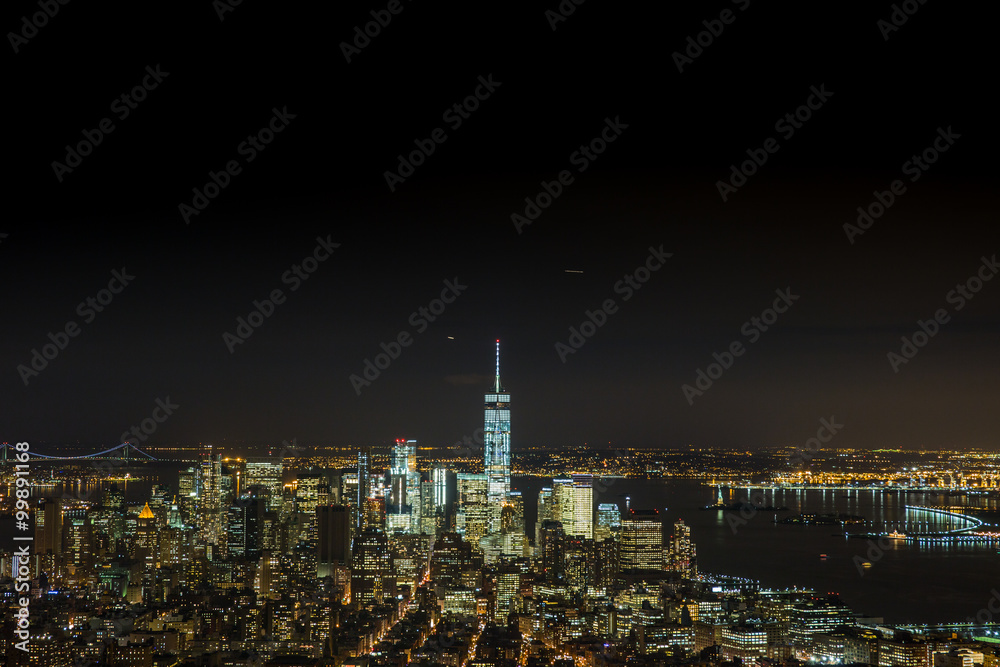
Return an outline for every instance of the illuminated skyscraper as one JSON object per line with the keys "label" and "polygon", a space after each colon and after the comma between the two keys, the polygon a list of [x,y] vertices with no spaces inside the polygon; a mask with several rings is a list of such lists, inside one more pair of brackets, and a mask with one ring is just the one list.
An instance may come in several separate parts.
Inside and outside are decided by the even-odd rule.
{"label": "illuminated skyscraper", "polygon": [[296,479],[295,494],[297,511],[310,515],[314,514],[318,505],[320,504],[320,497],[321,493],[325,493],[325,480],[323,475],[319,473],[309,472],[299,472]]}
{"label": "illuminated skyscraper", "polygon": [[[586,474],[573,474],[572,479],[572,496],[573,500],[572,517],[572,522],[566,531],[567,535],[582,536],[587,539],[593,539],[593,516],[594,510],[593,506],[594,492],[592,475]],[[564,519],[564,530],[566,524]]]}
{"label": "illuminated skyscraper", "polygon": [[696,554],[695,546],[691,540],[691,534],[690,527],[686,525],[682,519],[678,519],[674,526],[674,531],[671,537],[670,552],[670,560],[673,569],[682,572],[687,575],[692,575],[696,574],[695,558]]}
{"label": "illuminated skyscraper", "polygon": [[137,523],[137,534],[135,544],[135,558],[145,562],[147,567],[151,567],[155,562],[159,550],[158,539],[158,530],[155,523],[155,516],[147,502],[139,513]]}
{"label": "illuminated skyscraper", "polygon": [[58,555],[62,553],[63,518],[60,498],[52,498],[40,500],[35,511],[35,553],[44,554],[48,552]]}
{"label": "illuminated skyscraper", "polygon": [[70,581],[85,582],[93,575],[91,568],[93,564],[93,547],[91,518],[86,507],[81,505],[67,507],[64,511],[64,520],[63,524],[65,532],[63,555],[63,561],[72,575]]}
{"label": "illuminated skyscraper", "polygon": [[435,504],[436,488],[435,482],[431,480],[424,480],[421,484],[420,509],[420,516],[418,528],[416,532],[425,533],[432,536],[436,534],[438,527],[438,520],[440,516],[443,522],[444,510],[439,512]]}
{"label": "illuminated skyscraper", "polygon": [[500,508],[510,489],[511,462],[510,443],[510,396],[501,385],[499,359],[499,339],[496,344],[496,373],[494,385],[491,391],[485,394],[484,449],[484,471],[487,478],[487,489],[488,503],[495,511],[490,523],[490,532],[500,532]]}
{"label": "illuminated skyscraper", "polygon": [[540,531],[541,538],[538,547],[541,554],[542,568],[546,581],[560,581],[564,575],[564,565],[565,535],[561,522],[557,521],[545,520]]}
{"label": "illuminated skyscraper", "polygon": [[266,499],[251,495],[244,495],[228,508],[228,524],[227,529],[228,553],[230,558],[244,558],[255,559],[259,558],[262,548],[262,519],[266,504]]}
{"label": "illuminated skyscraper", "polygon": [[370,497],[370,483],[368,475],[368,453],[360,450],[358,454],[357,479],[357,486],[355,503],[356,519],[356,528],[361,529],[364,525],[364,518],[365,514],[364,509],[366,500]]}
{"label": "illuminated skyscraper", "polygon": [[553,479],[554,520],[560,521],[569,536],[574,534],[566,529],[573,528],[574,518],[574,497],[572,479],[568,477]]}
{"label": "illuminated skyscraper", "polygon": [[621,521],[621,570],[663,570],[663,546],[662,521],[657,510],[638,510],[631,507]]}
{"label": "illuminated skyscraper", "polygon": [[280,506],[282,491],[283,460],[279,458],[263,457],[248,458],[245,464],[245,486],[248,488],[256,486],[260,488],[257,495],[266,495],[267,510],[276,510]]}
{"label": "illuminated skyscraper", "polygon": [[389,506],[387,519],[390,531],[399,530],[405,533],[419,532],[420,504],[420,474],[417,469],[416,440],[397,439],[393,450],[390,471],[390,483]]}
{"label": "illuminated skyscraper", "polygon": [[489,481],[486,475],[474,473],[458,473],[458,492],[459,498],[456,516],[456,529],[474,548],[478,547],[480,539],[490,531],[492,518],[495,513],[498,519],[497,530],[499,530],[500,504],[494,507],[488,499],[489,487]]}
{"label": "illuminated skyscraper", "polygon": [[619,505],[612,503],[606,504],[599,504],[597,510],[597,524],[595,527],[595,532],[594,539],[600,541],[605,540],[618,535],[621,527],[621,517]]}
{"label": "illuminated skyscraper", "polygon": [[225,538],[224,534],[222,501],[223,497],[222,468],[221,454],[213,454],[211,445],[206,445],[201,463],[201,473],[199,494],[200,506],[200,525],[204,541],[214,549],[221,545]]}
{"label": "illuminated skyscraper", "polygon": [[385,533],[377,528],[367,528],[354,541],[352,568],[351,595],[353,602],[362,604],[381,603],[384,594],[389,592],[387,584],[390,583],[391,567],[390,551]]}
{"label": "illuminated skyscraper", "polygon": [[535,544],[541,546],[541,530],[545,520],[560,520],[556,510],[556,503],[553,489],[550,487],[544,487],[539,491],[537,503],[537,517],[535,525]]}

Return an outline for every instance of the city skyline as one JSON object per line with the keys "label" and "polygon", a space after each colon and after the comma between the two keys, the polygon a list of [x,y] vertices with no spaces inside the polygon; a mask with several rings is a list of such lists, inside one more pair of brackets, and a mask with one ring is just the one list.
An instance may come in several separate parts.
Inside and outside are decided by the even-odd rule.
{"label": "city skyline", "polygon": [[732,1],[624,5],[580,0],[460,5],[393,0],[296,5],[219,0],[161,5],[25,0],[6,7],[9,106],[7,204],[0,228],[0,588],[0,667],[1000,667],[1000,409],[1000,227],[997,222],[992,22],[968,6],[912,0],[839,6]]}
{"label": "city skyline", "polygon": [[[463,654],[488,667],[566,667],[558,656],[570,652],[607,667],[656,666],[665,654],[682,664],[739,667],[736,659],[770,666],[764,658],[842,664],[858,662],[879,667],[942,667],[950,659],[972,667],[997,654],[984,638],[999,629],[989,611],[972,612],[1000,539],[1000,474],[990,454],[938,456],[829,447],[841,425],[821,418],[814,446],[779,448],[767,462],[740,452],[652,452],[627,458],[620,452],[522,455],[515,490],[511,466],[511,397],[500,377],[500,340],[496,340],[494,382],[484,395],[482,446],[470,439],[441,459],[414,439],[398,438],[385,454],[365,448],[323,457],[287,442],[276,455],[228,458],[210,444],[179,458],[46,459],[22,441],[0,471],[6,489],[41,480],[29,501],[0,493],[0,519],[33,536],[27,554],[0,548],[0,581],[26,587],[18,605],[32,621],[0,638],[7,655],[60,667],[75,653],[128,666],[195,665],[221,657],[245,667],[262,655],[274,667],[290,659],[312,666],[442,664],[434,627],[470,630]],[[879,590],[945,548],[966,554],[964,571],[948,579],[953,598],[934,622],[916,622],[912,603],[887,603]],[[98,624],[69,624],[59,630],[36,613],[69,601]],[[130,624],[96,632],[109,610],[135,615]],[[832,568],[816,570],[796,546],[803,542]],[[733,549],[767,557],[732,560]],[[185,621],[194,614],[213,618],[206,626]],[[825,532],[806,535],[796,529],[812,525]],[[809,585],[800,587],[793,578],[808,573]],[[705,496],[716,496],[715,504],[693,505]],[[615,651],[591,654],[594,643]],[[963,503],[943,511],[932,503]]]}

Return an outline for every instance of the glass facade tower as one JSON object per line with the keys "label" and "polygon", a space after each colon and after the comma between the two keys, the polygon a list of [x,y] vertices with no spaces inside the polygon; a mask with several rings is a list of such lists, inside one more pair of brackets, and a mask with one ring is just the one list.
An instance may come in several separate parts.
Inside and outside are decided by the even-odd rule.
{"label": "glass facade tower", "polygon": [[510,490],[511,459],[510,448],[510,396],[503,387],[500,380],[499,351],[499,339],[496,343],[496,374],[494,384],[490,391],[485,394],[484,449],[484,471],[487,478],[487,496],[490,507],[496,510],[490,522],[489,532],[500,532],[500,509]]}

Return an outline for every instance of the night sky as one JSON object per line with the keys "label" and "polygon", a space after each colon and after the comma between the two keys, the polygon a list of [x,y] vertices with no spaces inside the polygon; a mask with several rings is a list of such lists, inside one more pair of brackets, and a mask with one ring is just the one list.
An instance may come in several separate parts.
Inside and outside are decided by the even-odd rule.
{"label": "night sky", "polygon": [[[320,6],[246,1],[218,16],[222,2],[65,4],[34,33],[21,19],[42,10],[22,0],[3,6],[7,37],[6,214],[0,224],[0,440],[112,445],[168,398],[175,406],[146,444],[212,442],[237,449],[242,443],[379,444],[404,436],[429,445],[449,445],[482,425],[482,395],[492,382],[495,339],[501,339],[503,382],[512,395],[512,446],[722,446],[801,445],[831,416],[844,426],[831,444],[846,447],[997,447],[1000,280],[984,282],[968,300],[957,291],[999,252],[993,40],[984,18],[943,2],[903,3],[914,13],[890,31],[893,4],[766,3],[750,0],[655,5],[563,1],[572,14],[554,19],[560,3],[336,3]],[[283,300],[243,342],[224,337],[277,289]],[[409,343],[368,386],[350,380],[401,334]],[[229,163],[238,171],[197,215],[181,211]],[[611,298],[614,312],[571,353],[570,331]],[[942,322],[905,363],[888,358],[941,309]],[[114,126],[73,168],[66,154],[105,120]],[[697,376],[736,342],[744,351],[709,386]],[[634,291],[623,281],[646,263],[652,249],[671,255]],[[39,371],[31,359],[69,323],[75,333]],[[529,225],[516,219],[549,183],[552,191],[562,190]],[[128,283],[98,312],[86,306],[124,268]],[[340,244],[302,280],[293,271],[319,244]],[[877,199],[894,202],[863,231],[844,229]],[[752,323],[779,299],[776,290],[798,297],[762,331]],[[762,162],[735,190],[718,186],[754,154]],[[448,282],[460,284],[433,323],[421,317]],[[360,49],[351,44],[373,13],[389,22]],[[400,180],[399,158],[432,143],[435,149]],[[246,142],[269,124],[282,128],[258,148]],[[601,154],[579,152],[604,132]],[[147,82],[130,108],[120,97]],[[930,147],[933,164],[911,162]]]}

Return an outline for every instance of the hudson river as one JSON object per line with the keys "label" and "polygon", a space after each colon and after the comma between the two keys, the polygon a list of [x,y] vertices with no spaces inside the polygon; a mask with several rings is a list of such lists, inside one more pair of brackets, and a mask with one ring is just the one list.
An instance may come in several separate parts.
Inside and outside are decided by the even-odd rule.
{"label": "hudson river", "polygon": [[[805,586],[821,592],[836,592],[855,611],[897,623],[965,622],[984,608],[994,595],[991,590],[1000,586],[1000,555],[997,547],[986,544],[951,544],[919,545],[900,540],[889,541],[888,547],[878,559],[866,554],[870,546],[866,539],[846,539],[840,526],[774,524],[774,520],[803,512],[859,514],[874,522],[874,530],[907,530],[905,504],[926,506],[961,505],[966,498],[940,495],[886,495],[869,491],[779,491],[737,489],[723,494],[726,503],[763,497],[763,505],[788,506],[789,512],[758,512],[733,527],[730,522],[741,517],[740,513],[697,509],[716,502],[716,489],[693,480],[608,479],[603,482],[607,488],[594,503],[618,503],[624,514],[626,494],[635,509],[658,508],[667,525],[666,534],[671,535],[673,523],[680,518],[691,527],[691,537],[696,546],[699,571],[756,579],[765,587]],[[552,480],[517,476],[511,485],[524,493],[528,533],[533,536],[538,490]],[[929,514],[909,515],[924,530]],[[872,561],[872,567],[860,570],[853,557]],[[947,519],[939,519],[936,527],[947,527]],[[851,532],[867,532],[868,528],[852,527]],[[995,518],[980,516],[990,524]]]}

